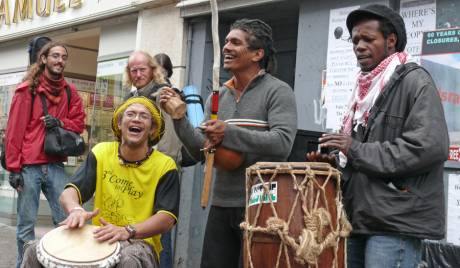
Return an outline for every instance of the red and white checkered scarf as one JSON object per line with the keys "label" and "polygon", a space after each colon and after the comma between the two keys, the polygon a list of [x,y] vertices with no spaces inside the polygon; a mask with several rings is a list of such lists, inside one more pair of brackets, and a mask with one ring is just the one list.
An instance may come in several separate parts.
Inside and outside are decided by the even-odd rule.
{"label": "red and white checkered scarf", "polygon": [[410,61],[410,55],[406,52],[396,52],[385,59],[375,68],[370,72],[364,73],[360,71],[358,74],[356,85],[352,92],[351,98],[348,105],[349,109],[344,118],[341,132],[346,134],[351,135],[353,129],[356,131],[358,125],[362,124],[363,126],[367,126],[367,122],[369,117],[369,112],[378,97],[394,72],[397,66]]}

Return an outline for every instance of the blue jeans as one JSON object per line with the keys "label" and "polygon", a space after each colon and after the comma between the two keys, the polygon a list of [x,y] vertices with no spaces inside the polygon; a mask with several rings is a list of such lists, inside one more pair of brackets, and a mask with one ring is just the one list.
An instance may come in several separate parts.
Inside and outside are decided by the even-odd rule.
{"label": "blue jeans", "polygon": [[51,209],[53,224],[56,225],[65,219],[66,215],[59,203],[59,197],[63,190],[65,185],[68,181],[68,177],[64,171],[64,167],[62,163],[52,163],[54,164],[32,165],[27,165],[23,167],[21,172],[24,180],[24,184],[23,191],[18,192],[17,207],[17,232],[16,232],[18,256],[17,261],[17,267],[20,267],[22,261],[24,244],[35,239],[35,234],[34,229],[37,217],[38,209],[39,205],[40,191],[42,191],[47,199]]}
{"label": "blue jeans", "polygon": [[352,235],[347,242],[347,260],[348,268],[359,268],[363,267],[370,268],[417,268],[421,260],[422,246],[421,239],[402,236],[391,236],[387,235],[383,236],[371,235]]}
{"label": "blue jeans", "polygon": [[171,230],[167,232],[162,234],[161,237],[161,242],[163,249],[160,254],[160,268],[172,268],[173,266],[173,262],[172,258],[173,254],[172,255],[171,235]]}

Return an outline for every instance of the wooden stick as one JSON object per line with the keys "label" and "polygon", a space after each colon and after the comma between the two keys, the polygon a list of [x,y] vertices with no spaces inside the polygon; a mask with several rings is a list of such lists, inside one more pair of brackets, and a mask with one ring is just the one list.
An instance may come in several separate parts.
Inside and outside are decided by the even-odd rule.
{"label": "wooden stick", "polygon": [[[220,44],[218,30],[218,9],[216,0],[210,0],[211,12],[212,18],[212,27],[213,52],[214,56],[213,69],[213,93],[211,105],[211,119],[217,119],[218,102],[219,92],[219,84],[220,62]],[[212,177],[214,158],[214,154],[215,148],[211,148],[206,151],[205,178],[204,176],[203,188],[201,196],[201,206],[203,209],[207,207],[209,198],[210,190],[212,183]]]}
{"label": "wooden stick", "polygon": [[204,175],[203,187],[201,195],[201,206],[204,210],[207,207],[209,199],[210,191],[212,184],[212,177],[214,158],[214,149],[210,149],[210,151],[205,153],[206,155],[206,161]]}

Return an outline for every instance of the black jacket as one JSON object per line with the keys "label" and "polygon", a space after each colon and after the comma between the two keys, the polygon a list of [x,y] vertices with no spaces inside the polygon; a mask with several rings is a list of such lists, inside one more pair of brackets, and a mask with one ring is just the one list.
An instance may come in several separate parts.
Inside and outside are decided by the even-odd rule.
{"label": "black jacket", "polygon": [[345,208],[353,226],[353,234],[389,234],[406,235],[419,238],[440,239],[445,235],[445,217],[443,175],[443,164],[448,157],[449,138],[442,105],[437,89],[431,77],[424,69],[413,63],[398,66],[371,110],[367,128],[359,128],[357,132],[353,132],[353,141],[347,156],[348,164],[343,171],[344,175],[343,191]]}

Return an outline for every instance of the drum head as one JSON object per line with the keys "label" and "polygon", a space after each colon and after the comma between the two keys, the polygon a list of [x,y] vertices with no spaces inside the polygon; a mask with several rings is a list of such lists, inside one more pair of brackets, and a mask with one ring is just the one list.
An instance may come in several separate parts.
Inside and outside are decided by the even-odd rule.
{"label": "drum head", "polygon": [[73,263],[94,263],[108,258],[119,250],[119,242],[111,244],[107,242],[98,242],[93,236],[93,231],[99,227],[91,225],[86,225],[82,228],[74,229],[68,229],[64,226],[59,227],[47,233],[40,241],[40,246],[43,250],[45,254],[62,261]]}

